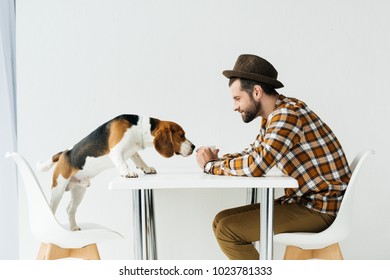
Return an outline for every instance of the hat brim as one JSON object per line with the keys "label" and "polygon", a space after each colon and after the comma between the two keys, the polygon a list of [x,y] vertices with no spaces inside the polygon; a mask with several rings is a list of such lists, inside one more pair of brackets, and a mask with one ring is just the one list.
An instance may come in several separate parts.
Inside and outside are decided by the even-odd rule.
{"label": "hat brim", "polygon": [[260,82],[273,86],[275,88],[281,88],[285,86],[279,81],[273,78],[261,75],[250,73],[238,71],[228,70],[226,70],[222,72],[224,76],[230,79],[235,77],[238,78],[243,78]]}

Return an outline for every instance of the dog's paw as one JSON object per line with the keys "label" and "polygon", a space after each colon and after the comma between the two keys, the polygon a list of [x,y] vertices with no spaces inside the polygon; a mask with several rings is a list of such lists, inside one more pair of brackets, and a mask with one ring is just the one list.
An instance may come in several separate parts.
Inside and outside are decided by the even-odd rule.
{"label": "dog's paw", "polygon": [[135,172],[129,172],[125,174],[121,174],[122,177],[129,178],[137,178],[138,176],[139,175]]}
{"label": "dog's paw", "polygon": [[73,231],[79,231],[82,229],[80,227],[76,226],[75,226],[70,229]]}
{"label": "dog's paw", "polygon": [[86,187],[86,188],[90,186],[90,180],[86,179],[83,179],[82,181],[81,179],[79,185],[82,187]]}
{"label": "dog's paw", "polygon": [[156,174],[157,172],[155,168],[151,167],[147,167],[142,169],[145,174]]}

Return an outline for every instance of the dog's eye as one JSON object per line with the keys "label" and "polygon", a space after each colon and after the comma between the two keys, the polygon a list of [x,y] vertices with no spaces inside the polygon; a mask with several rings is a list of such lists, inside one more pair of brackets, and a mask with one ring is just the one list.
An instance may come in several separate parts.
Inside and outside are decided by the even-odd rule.
{"label": "dog's eye", "polygon": [[186,137],[184,136],[186,135],[182,134],[179,136],[183,139]]}

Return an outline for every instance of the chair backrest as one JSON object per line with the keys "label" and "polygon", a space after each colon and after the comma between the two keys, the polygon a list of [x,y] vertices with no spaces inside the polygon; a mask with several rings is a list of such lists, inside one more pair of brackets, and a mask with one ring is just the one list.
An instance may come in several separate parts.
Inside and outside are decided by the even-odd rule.
{"label": "chair backrest", "polygon": [[6,156],[8,158],[12,158],[16,163],[18,167],[19,173],[23,180],[26,193],[31,231],[36,238],[41,239],[40,237],[44,236],[47,231],[51,229],[61,227],[54,215],[53,215],[48,202],[45,195],[42,190],[40,185],[32,169],[25,159],[21,155],[17,153],[13,152],[14,153],[7,153]]}
{"label": "chair backrest", "polygon": [[376,153],[371,149],[367,149],[360,152],[354,159],[350,166],[351,172],[352,170],[352,175],[348,185],[347,189],[344,194],[343,200],[340,207],[338,214],[334,222],[329,229],[335,230],[336,229],[339,234],[344,236],[344,237],[348,236],[351,230],[352,226],[353,206],[355,189],[358,182],[358,178],[360,177],[360,172],[364,162],[368,155],[372,155]]}

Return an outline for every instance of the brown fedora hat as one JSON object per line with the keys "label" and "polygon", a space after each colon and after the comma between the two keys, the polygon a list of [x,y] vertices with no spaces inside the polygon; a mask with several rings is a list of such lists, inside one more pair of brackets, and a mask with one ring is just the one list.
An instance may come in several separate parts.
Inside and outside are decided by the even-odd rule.
{"label": "brown fedora hat", "polygon": [[239,56],[234,66],[233,70],[227,70],[223,71],[223,75],[230,79],[234,77],[247,79],[265,83],[275,88],[280,88],[284,86],[281,82],[277,80],[278,73],[271,63],[264,59],[258,56],[249,54],[244,54]]}

